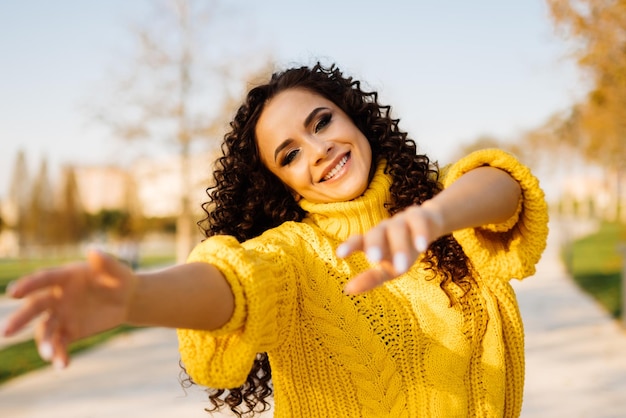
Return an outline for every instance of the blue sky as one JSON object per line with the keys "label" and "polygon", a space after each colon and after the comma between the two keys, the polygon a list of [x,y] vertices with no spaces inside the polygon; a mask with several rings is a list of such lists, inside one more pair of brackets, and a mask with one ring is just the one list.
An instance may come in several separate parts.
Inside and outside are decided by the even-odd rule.
{"label": "blue sky", "polygon": [[[252,45],[255,53],[270,52],[280,65],[307,64],[319,59],[327,63],[333,62],[380,93],[382,100],[392,105],[395,114],[424,152],[445,164],[460,145],[486,133],[510,139],[542,123],[554,112],[565,109],[584,93],[584,84],[573,63],[566,58],[566,44],[554,34],[544,1],[458,0],[427,1],[423,0],[301,1],[273,0],[256,1],[230,0],[228,13],[218,19],[222,24],[217,42],[233,56],[249,54]],[[107,71],[117,64],[131,40],[130,23],[147,19],[150,1],[7,0],[0,3],[0,199],[5,196],[17,150],[24,149],[33,175],[43,157],[48,160],[52,176],[57,166],[66,163],[110,163],[119,160],[120,149],[107,131],[96,125],[81,108],[86,103],[97,102]]]}

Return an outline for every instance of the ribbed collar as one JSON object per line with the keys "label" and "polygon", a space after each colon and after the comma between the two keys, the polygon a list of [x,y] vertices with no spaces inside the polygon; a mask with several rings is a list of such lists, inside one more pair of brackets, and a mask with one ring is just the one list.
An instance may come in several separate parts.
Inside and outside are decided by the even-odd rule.
{"label": "ribbed collar", "polygon": [[386,162],[382,161],[378,164],[373,178],[365,193],[356,199],[344,202],[324,203],[313,203],[304,199],[300,201],[300,206],[308,213],[303,221],[315,224],[330,235],[341,241],[354,234],[364,233],[390,216],[383,204],[389,202],[391,197],[389,189],[392,183],[390,176],[384,173]]}

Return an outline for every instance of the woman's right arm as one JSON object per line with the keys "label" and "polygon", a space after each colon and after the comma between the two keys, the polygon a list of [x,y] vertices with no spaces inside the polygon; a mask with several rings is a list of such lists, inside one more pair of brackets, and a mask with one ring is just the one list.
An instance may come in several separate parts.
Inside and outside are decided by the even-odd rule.
{"label": "woman's right arm", "polygon": [[72,342],[123,324],[145,325],[212,330],[217,329],[228,322],[234,309],[234,297],[223,275],[212,265],[199,262],[179,265],[156,272],[136,274],[129,268],[112,257],[98,252],[90,252],[85,263],[78,263],[38,272],[20,279],[7,289],[7,295],[23,300],[22,304],[7,320],[3,334],[8,337],[14,334],[36,319],[35,336],[41,357],[52,362],[58,367],[65,367],[69,361],[67,351],[68,345]]}
{"label": "woman's right arm", "polygon": [[130,302],[127,317],[129,323],[139,325],[151,325],[168,327],[207,330],[215,330],[226,324],[231,317],[234,309],[234,297],[226,280],[216,267],[207,263],[195,262],[179,265],[159,272],[137,275],[137,283]]}

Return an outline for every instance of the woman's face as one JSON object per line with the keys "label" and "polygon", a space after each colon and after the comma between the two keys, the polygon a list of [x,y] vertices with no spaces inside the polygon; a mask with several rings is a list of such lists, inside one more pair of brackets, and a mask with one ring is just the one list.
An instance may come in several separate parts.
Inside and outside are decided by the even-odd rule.
{"label": "woman's face", "polygon": [[283,91],[272,98],[266,104],[256,126],[256,137],[261,159],[265,166],[295,193],[297,200],[301,197],[315,203],[324,203],[346,201],[359,197],[367,189],[372,161],[371,148],[366,138],[347,115],[332,102],[317,94],[305,89],[296,88]]}

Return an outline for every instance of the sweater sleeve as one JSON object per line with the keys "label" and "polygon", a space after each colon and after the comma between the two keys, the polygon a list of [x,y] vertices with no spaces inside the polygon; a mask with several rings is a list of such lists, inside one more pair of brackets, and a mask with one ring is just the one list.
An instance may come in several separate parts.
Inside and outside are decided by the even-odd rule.
{"label": "sweater sleeve", "polygon": [[220,329],[211,331],[182,329],[177,331],[182,362],[187,372],[195,383],[214,388],[230,388],[240,386],[245,382],[257,353],[266,351],[278,345],[286,335],[285,327],[281,327],[294,312],[295,296],[295,275],[299,274],[299,264],[293,255],[284,251],[293,247],[262,236],[242,244],[230,236],[215,236],[204,241],[191,252],[188,262],[199,261],[210,263],[217,267],[225,277],[234,295],[235,309],[231,319]]}
{"label": "sweater sleeve", "polygon": [[472,153],[452,165],[444,172],[443,179],[444,188],[450,185],[461,176],[471,170],[483,166],[491,166],[508,172],[520,185],[522,193],[516,213],[504,223],[487,225],[455,231],[453,235],[471,260],[474,267],[480,272],[489,272],[503,280],[507,281],[513,278],[522,279],[535,273],[535,267],[545,249],[548,232],[548,213],[546,201],[538,180],[527,167],[520,163],[513,155],[497,149],[487,149]]}

